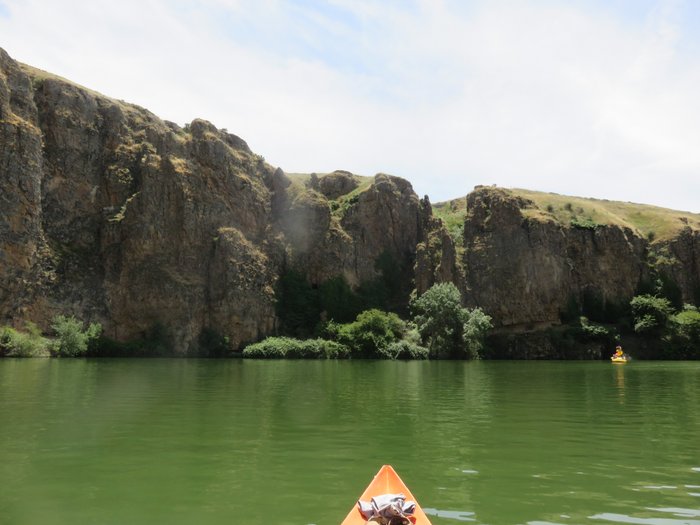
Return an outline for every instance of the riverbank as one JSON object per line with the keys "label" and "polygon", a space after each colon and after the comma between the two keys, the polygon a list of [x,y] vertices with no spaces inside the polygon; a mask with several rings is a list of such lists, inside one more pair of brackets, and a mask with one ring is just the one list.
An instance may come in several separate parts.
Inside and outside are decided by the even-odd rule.
{"label": "riverbank", "polygon": [[[636,358],[655,359],[700,359],[700,313],[695,306],[687,305],[677,311],[666,298],[649,295],[638,295],[630,302],[628,315],[618,315],[616,323],[594,322],[585,316],[571,315],[566,323],[537,330],[526,328],[518,331],[492,327],[490,317],[479,308],[467,309],[462,306],[459,291],[452,283],[439,283],[410,302],[411,317],[403,320],[398,314],[374,308],[360,312],[352,322],[340,323],[333,320],[316,324],[313,329],[306,323],[286,324],[288,332],[300,334],[297,338],[287,335],[270,337],[246,345],[241,352],[233,352],[228,338],[210,330],[204,330],[187,352],[175,354],[181,357],[219,357],[238,356],[247,358],[332,359],[548,359],[581,360],[608,359],[617,344],[624,344],[627,351]],[[176,345],[166,329],[158,324],[138,340],[118,342],[101,335],[101,325],[93,323],[86,325],[73,317],[55,316],[49,334],[43,334],[34,323],[27,323],[23,332],[7,326],[0,329],[0,356],[17,357],[156,357],[172,356]]]}

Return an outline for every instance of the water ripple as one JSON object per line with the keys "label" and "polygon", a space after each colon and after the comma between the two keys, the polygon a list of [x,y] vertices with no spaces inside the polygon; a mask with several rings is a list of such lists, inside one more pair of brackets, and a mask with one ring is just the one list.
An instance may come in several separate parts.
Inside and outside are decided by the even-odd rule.
{"label": "water ripple", "polygon": [[644,525],[700,525],[700,520],[688,519],[660,518],[638,518],[622,514],[608,513],[602,513],[590,516],[590,519],[594,519],[610,521],[620,523]]}
{"label": "water ripple", "polygon": [[443,510],[436,509],[432,508],[422,508],[426,515],[429,515],[448,519],[452,519],[458,521],[475,521],[474,517],[474,512],[463,511]]}
{"label": "water ripple", "polygon": [[671,507],[669,508],[647,508],[647,510],[661,512],[672,513],[678,516],[685,517],[700,517],[700,509],[690,509]]}

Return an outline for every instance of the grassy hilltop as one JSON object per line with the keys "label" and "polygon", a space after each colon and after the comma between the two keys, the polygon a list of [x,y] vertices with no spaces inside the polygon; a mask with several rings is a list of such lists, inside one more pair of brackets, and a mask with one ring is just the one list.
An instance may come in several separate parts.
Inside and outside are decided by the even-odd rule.
{"label": "grassy hilltop", "polygon": [[[616,225],[628,228],[651,241],[660,241],[669,239],[677,235],[682,229],[689,227],[694,230],[700,230],[700,214],[678,211],[649,205],[571,196],[513,188],[505,190],[513,195],[533,202],[522,210],[524,216],[531,219],[559,222],[563,225],[573,225],[585,227],[594,227],[598,225]],[[453,234],[457,228],[461,228],[466,214],[466,197],[433,204],[433,213],[442,219]]]}

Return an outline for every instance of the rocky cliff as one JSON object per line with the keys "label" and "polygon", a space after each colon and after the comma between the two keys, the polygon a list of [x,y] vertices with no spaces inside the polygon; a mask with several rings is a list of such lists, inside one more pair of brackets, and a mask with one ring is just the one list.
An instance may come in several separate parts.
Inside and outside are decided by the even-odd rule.
{"label": "rocky cliff", "polygon": [[244,141],[199,119],[182,128],[141,108],[105,97],[50,74],[17,63],[0,51],[0,312],[3,323],[20,324],[31,319],[46,329],[51,318],[60,312],[103,323],[106,335],[120,342],[148,337],[154,329],[167,333],[173,348],[182,353],[196,349],[199,334],[208,328],[228,338],[233,349],[276,331],[276,282],[281,273],[292,267],[303,270],[313,285],[342,274],[353,287],[378,275],[376,260],[383,254],[391,255],[408,286],[412,281],[412,263],[422,230],[419,200],[407,181],[383,174],[367,180],[342,171],[300,185],[253,153]]}
{"label": "rocky cliff", "polygon": [[466,280],[465,294],[468,302],[482,307],[493,315],[498,327],[525,331],[559,324],[571,311],[591,315],[602,321],[616,316],[635,294],[664,286],[678,306],[687,303],[697,304],[700,279],[698,241],[700,230],[700,216],[639,205],[582,199],[489,187],[477,187],[466,199],[463,263]]}
{"label": "rocky cliff", "polygon": [[587,228],[564,225],[552,218],[526,216],[523,211],[534,207],[534,203],[503,190],[480,188],[467,197],[468,214],[465,223],[465,250],[463,258],[470,301],[492,313],[500,326],[526,330],[558,324],[562,314],[571,300],[582,305],[586,296],[599,298],[602,303],[629,302],[645,274],[645,258],[646,242],[629,229],[613,225],[603,225]]}
{"label": "rocky cliff", "polygon": [[656,237],[643,228],[589,212],[564,217],[539,194],[483,187],[450,204],[452,216],[444,217],[444,205],[432,206],[427,197],[420,200],[406,180],[383,174],[363,178],[348,172],[291,176],[267,164],[243,140],[200,119],[181,127],[134,105],[114,100],[42,71],[17,63],[0,49],[0,324],[20,324],[31,319],[47,330],[51,317],[60,313],[103,323],[107,337],[120,341],[144,339],[155,331],[166,334],[178,353],[196,351],[201,333],[211,331],[227,337],[232,350],[277,331],[278,279],[292,268],[303,273],[313,288],[340,276],[355,289],[387,272],[400,287],[398,297],[404,306],[413,287],[420,294],[436,282],[452,281],[462,290],[466,305],[483,306],[502,330],[528,331],[559,323],[567,310],[593,301],[606,307],[627,301],[645,283],[662,277],[682,301],[696,302],[700,291],[700,222],[696,215],[667,213]]}

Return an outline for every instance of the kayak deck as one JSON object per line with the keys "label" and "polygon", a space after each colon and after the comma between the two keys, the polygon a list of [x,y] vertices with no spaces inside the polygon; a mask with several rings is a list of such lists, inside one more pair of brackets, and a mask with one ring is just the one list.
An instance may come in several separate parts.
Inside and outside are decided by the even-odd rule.
{"label": "kayak deck", "polygon": [[[407,499],[416,502],[416,507],[413,516],[416,518],[415,525],[431,525],[431,523],[418,503],[416,499],[394,470],[390,465],[383,465],[372,481],[358,499],[365,501],[369,501],[372,497],[387,494],[403,493]],[[356,503],[340,525],[365,525],[367,522],[362,516]]]}

